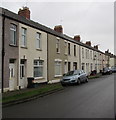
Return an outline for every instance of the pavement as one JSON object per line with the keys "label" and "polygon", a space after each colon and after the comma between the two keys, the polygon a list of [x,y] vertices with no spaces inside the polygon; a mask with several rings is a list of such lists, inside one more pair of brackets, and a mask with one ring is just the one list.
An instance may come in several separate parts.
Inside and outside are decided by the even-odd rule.
{"label": "pavement", "polygon": [[77,86],[76,85],[67,87],[63,90],[56,93],[51,94],[25,103],[13,105],[2,109],[3,118],[114,118],[115,115],[114,110],[114,74],[110,75],[106,75],[99,78],[93,79],[91,79],[88,83]]}

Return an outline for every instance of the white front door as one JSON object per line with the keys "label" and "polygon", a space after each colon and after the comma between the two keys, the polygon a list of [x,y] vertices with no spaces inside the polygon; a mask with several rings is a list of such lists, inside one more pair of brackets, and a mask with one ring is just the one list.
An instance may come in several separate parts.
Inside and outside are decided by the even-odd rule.
{"label": "white front door", "polygon": [[24,88],[26,83],[25,82],[25,64],[24,63],[26,62],[20,64],[20,76],[21,88]]}
{"label": "white front door", "polygon": [[10,74],[9,79],[9,89],[10,91],[14,90],[15,86],[15,64],[13,63],[9,63],[9,70]]}

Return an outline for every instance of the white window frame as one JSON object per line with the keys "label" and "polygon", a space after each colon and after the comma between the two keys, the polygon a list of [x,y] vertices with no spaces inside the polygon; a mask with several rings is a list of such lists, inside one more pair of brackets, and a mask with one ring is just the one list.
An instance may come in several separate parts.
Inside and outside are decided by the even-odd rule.
{"label": "white window frame", "polygon": [[82,48],[82,58],[84,58],[84,48]]}
{"label": "white window frame", "polygon": [[68,43],[68,55],[71,55],[71,45],[72,44]]}
{"label": "white window frame", "polygon": [[[59,77],[62,76],[62,62],[60,60],[56,61],[55,59],[55,67],[54,65],[55,69],[54,73],[55,71],[55,77]],[[56,67],[58,67],[59,66],[58,70],[59,69],[60,70],[58,75],[57,73],[56,75]]]}
{"label": "white window frame", "polygon": [[64,73],[67,73],[67,62],[64,62]]}
{"label": "white window frame", "polygon": [[60,41],[57,37],[56,42],[56,52],[59,53],[60,53]]}
{"label": "white window frame", "polygon": [[[23,27],[21,29],[21,47],[27,47],[27,29]],[[24,32],[23,33],[23,31],[24,31]],[[23,40],[23,38],[24,38],[24,39]]]}
{"label": "white window frame", "polygon": [[65,53],[67,56],[67,43],[68,42],[64,41]]}
{"label": "white window frame", "polygon": [[[37,61],[37,64],[34,63],[34,65],[33,74],[34,78],[43,78],[44,72],[44,60],[41,60],[35,59],[34,62]],[[36,76],[34,75],[34,71],[35,67],[36,67],[40,68],[39,67],[43,68],[42,71],[42,76],[38,76],[40,75]],[[41,61],[42,64],[40,64]]]}
{"label": "white window frame", "polygon": [[[16,43],[17,41],[16,41],[16,37],[17,37],[17,26],[15,24],[12,24],[12,23],[10,24],[10,45],[15,45],[16,46],[17,43]],[[11,34],[12,34],[12,37],[11,37]],[[13,38],[13,39],[12,38]],[[12,40],[11,39],[12,39]]]}
{"label": "white window frame", "polygon": [[76,52],[76,45],[74,45],[74,54],[75,58],[77,53]]}
{"label": "white window frame", "polygon": [[83,69],[81,70],[85,71],[85,63],[82,63],[82,67]]}
{"label": "white window frame", "polygon": [[37,32],[36,33],[36,49],[41,49],[41,33]]}
{"label": "white window frame", "polygon": [[88,50],[86,49],[85,48],[86,52],[86,60],[88,57]]}

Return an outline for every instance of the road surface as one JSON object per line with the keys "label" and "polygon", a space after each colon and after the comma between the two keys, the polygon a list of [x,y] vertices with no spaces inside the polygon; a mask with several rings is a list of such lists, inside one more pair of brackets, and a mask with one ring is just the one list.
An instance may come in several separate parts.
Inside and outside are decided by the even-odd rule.
{"label": "road surface", "polygon": [[114,118],[114,74],[110,75],[107,75],[103,76],[100,78],[89,80],[89,82],[88,83],[77,86],[76,85],[67,87],[63,90],[53,94],[48,95],[38,99],[24,103],[15,105],[9,107],[3,108],[3,118]]}

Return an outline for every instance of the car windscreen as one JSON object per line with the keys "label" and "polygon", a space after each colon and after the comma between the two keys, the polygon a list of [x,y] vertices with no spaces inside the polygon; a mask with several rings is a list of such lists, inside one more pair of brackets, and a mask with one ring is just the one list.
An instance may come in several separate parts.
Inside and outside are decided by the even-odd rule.
{"label": "car windscreen", "polygon": [[63,76],[72,76],[74,73],[74,71],[70,71]]}
{"label": "car windscreen", "polygon": [[70,76],[79,74],[81,72],[78,70],[74,70],[76,71],[70,71],[63,76]]}

